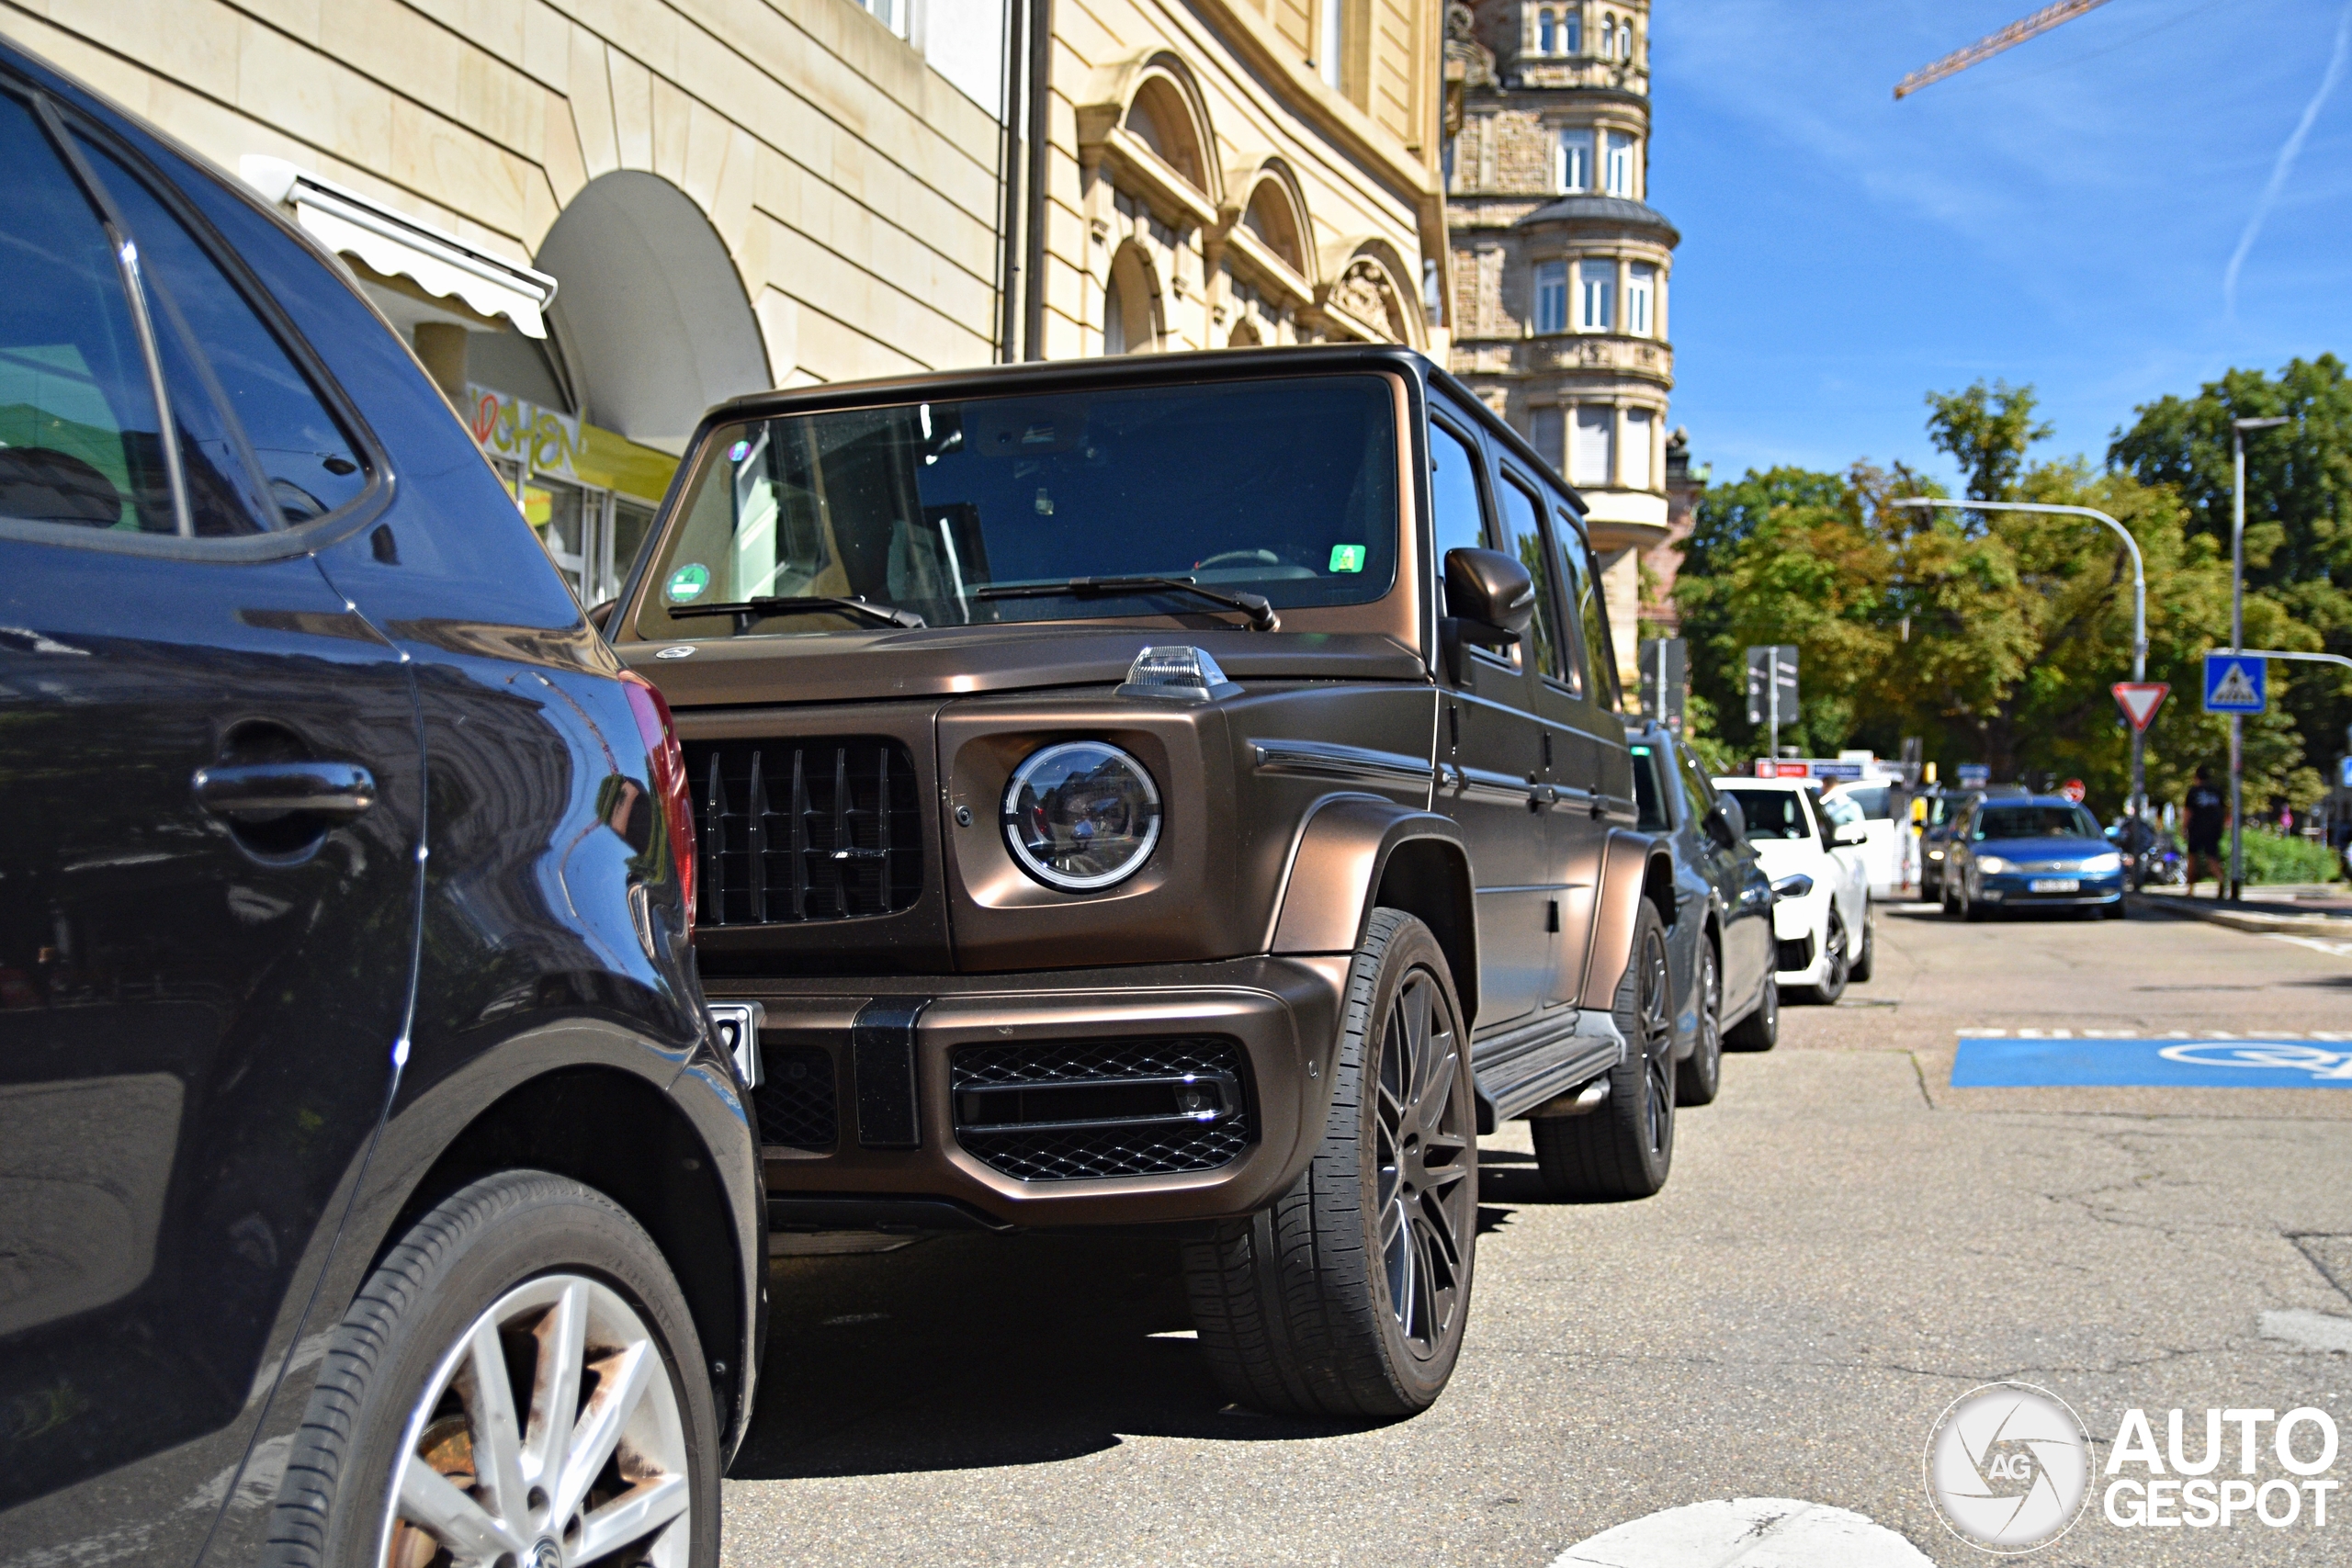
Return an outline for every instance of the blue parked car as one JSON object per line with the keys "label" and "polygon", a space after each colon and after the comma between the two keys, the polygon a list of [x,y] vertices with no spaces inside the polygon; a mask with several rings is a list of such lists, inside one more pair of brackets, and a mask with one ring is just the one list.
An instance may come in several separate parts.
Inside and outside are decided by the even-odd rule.
{"label": "blue parked car", "polygon": [[2087,809],[2062,796],[1975,798],[1962,812],[1950,837],[1942,879],[1942,904],[1945,914],[1973,920],[2006,908],[2065,908],[2078,911],[2086,918],[2124,918],[2122,859]]}

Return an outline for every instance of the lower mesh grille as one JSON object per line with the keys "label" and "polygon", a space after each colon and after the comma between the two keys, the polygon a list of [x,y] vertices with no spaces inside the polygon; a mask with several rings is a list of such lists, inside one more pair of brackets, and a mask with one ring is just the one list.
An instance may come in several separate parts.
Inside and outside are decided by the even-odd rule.
{"label": "lower mesh grille", "polygon": [[764,1082],[753,1092],[762,1144],[811,1152],[826,1152],[834,1148],[838,1136],[838,1115],[833,1057],[820,1046],[763,1046]]}
{"label": "lower mesh grille", "polygon": [[1184,1173],[1216,1168],[1238,1157],[1253,1139],[1241,1054],[1236,1042],[1214,1036],[1162,1040],[1080,1041],[963,1047],[950,1060],[957,1141],[984,1165],[1025,1182]]}
{"label": "lower mesh grille", "polygon": [[1777,943],[1778,951],[1777,965],[1781,971],[1791,972],[1802,970],[1811,965],[1815,956],[1815,938],[1810,933],[1796,939],[1780,939]]}

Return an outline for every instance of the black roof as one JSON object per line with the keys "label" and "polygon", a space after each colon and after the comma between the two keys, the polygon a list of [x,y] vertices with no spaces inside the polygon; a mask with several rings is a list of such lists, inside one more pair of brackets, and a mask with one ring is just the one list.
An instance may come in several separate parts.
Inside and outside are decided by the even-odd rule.
{"label": "black roof", "polygon": [[1521,227],[1555,222],[1583,222],[1651,230],[1662,234],[1668,247],[1679,244],[1679,232],[1662,213],[1640,201],[1616,197],[1595,195],[1572,195],[1556,199],[1521,218],[1517,225]]}

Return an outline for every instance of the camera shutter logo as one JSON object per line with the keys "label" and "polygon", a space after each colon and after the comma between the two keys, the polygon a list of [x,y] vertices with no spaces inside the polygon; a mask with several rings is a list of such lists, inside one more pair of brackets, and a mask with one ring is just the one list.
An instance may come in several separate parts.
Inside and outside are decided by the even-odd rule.
{"label": "camera shutter logo", "polygon": [[2065,1533],[2078,1518],[2087,1499],[2090,1467],[2088,1434],[2073,1410],[2056,1396],[2032,1385],[2002,1382],[1973,1390],[1949,1405],[1932,1430],[1923,1460],[1927,1490],[1941,1521],[1960,1538],[1993,1552],[2021,1553],[2046,1546]]}

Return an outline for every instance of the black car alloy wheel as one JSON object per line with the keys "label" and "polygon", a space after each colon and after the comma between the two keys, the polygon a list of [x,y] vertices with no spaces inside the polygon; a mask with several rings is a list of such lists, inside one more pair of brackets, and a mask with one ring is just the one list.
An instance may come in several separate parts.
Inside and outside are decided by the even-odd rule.
{"label": "black car alloy wheel", "polygon": [[1702,933],[1698,949],[1699,974],[1692,1001],[1697,1012],[1694,1043],[1690,1056],[1680,1063],[1677,1076],[1677,1100],[1679,1104],[1701,1105],[1711,1103],[1719,1092],[1723,1048],[1721,971],[1712,939]]}
{"label": "black car alloy wheel", "polygon": [[1464,1240],[1475,1229],[1474,1131],[1470,1109],[1458,1087],[1460,1043],[1438,995],[1438,979],[1426,970],[1415,970],[1396,991],[1384,1025],[1376,1109],[1378,1232],[1390,1315],[1415,1355],[1425,1360],[1442,1344],[1463,1305],[1467,1276],[1464,1264]]}

